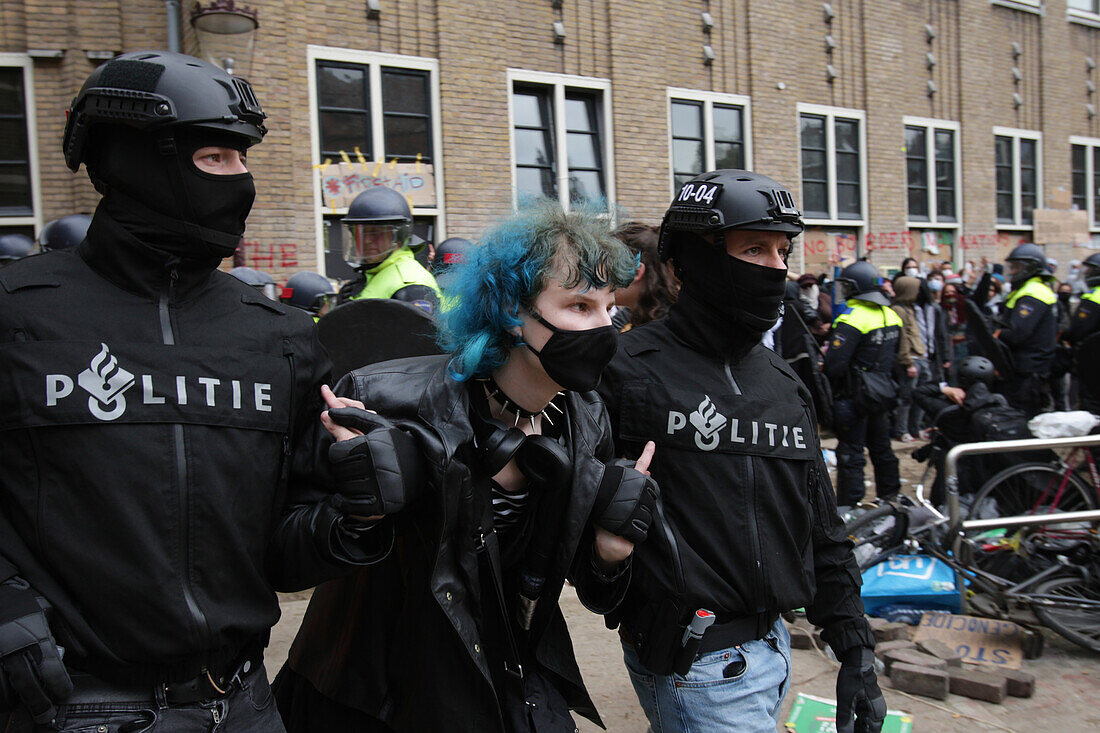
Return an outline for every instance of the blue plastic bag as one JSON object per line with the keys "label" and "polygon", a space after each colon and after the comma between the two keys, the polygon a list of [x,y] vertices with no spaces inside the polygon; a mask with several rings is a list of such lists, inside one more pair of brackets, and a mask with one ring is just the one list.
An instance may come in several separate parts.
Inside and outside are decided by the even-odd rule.
{"label": "blue plastic bag", "polygon": [[956,613],[961,612],[961,603],[953,569],[936,559],[926,555],[894,555],[865,571],[862,576],[863,584],[861,592],[866,612],[878,616],[877,610],[884,606],[901,604]]}

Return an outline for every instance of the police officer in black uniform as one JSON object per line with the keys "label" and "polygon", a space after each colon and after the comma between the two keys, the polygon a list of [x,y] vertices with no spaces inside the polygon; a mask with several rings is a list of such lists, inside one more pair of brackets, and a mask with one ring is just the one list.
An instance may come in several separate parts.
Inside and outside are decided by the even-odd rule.
{"label": "police officer in black uniform", "polygon": [[810,394],[784,360],[761,345],[761,338],[778,320],[786,279],[789,241],[804,229],[791,192],[769,177],[741,170],[719,170],[699,176],[683,186],[663,220],[660,245],[662,259],[671,259],[684,285],[668,316],[626,332],[599,389],[609,409],[619,455],[638,455],[645,440],[657,441],[651,472],[662,488],[663,508],[647,543],[636,550],[631,591],[608,625],[620,624],[626,663],[642,705],[655,731],[716,731],[774,730],[790,677],[789,638],[779,613],[803,606],[843,664],[838,680],[838,731],[853,730],[853,710],[867,730],[879,730],[886,710],[872,666],[874,640],[864,616],[859,592],[860,578],[822,459]]}
{"label": "police officer in black uniform", "polygon": [[152,51],[121,55],[95,70],[72,103],[64,138],[65,163],[75,172],[83,162],[102,197],[86,236],[73,250],[26,258],[0,271],[0,595],[0,729],[7,731],[140,730],[282,732],[263,666],[263,648],[280,611],[274,589],[304,589],[385,555],[384,537],[358,536],[363,523],[343,513],[342,497],[329,493],[326,465],[314,461],[323,386],[330,370],[308,315],[272,301],[216,269],[238,246],[256,192],[243,155],[266,134],[263,113],[248,83],[189,55]]}
{"label": "police officer in black uniform", "polygon": [[1014,367],[1013,377],[997,386],[1012,405],[1024,410],[1030,418],[1052,406],[1049,381],[1055,350],[1058,327],[1056,307],[1057,298],[1053,291],[1045,282],[1047,260],[1041,247],[1031,243],[1023,243],[1012,250],[1006,261],[1012,291],[1005,300],[1005,309],[997,319],[993,336],[1009,347]]}
{"label": "police officer in black uniform", "polygon": [[900,490],[899,463],[891,448],[889,433],[889,415],[897,400],[898,390],[892,374],[897,358],[902,321],[878,286],[878,272],[870,262],[860,261],[846,267],[836,281],[844,289],[848,310],[835,319],[824,361],[824,369],[831,382],[834,395],[834,425],[838,439],[837,455],[838,471],[837,481],[838,501],[842,507],[852,507],[864,497],[864,447],[868,449],[874,469],[877,496],[881,499],[895,497]]}
{"label": "police officer in black uniform", "polygon": [[1083,342],[1093,336],[1091,343],[1097,340],[1095,336],[1100,330],[1100,253],[1093,253],[1082,263],[1084,279],[1089,290],[1082,294],[1081,300],[1064,335],[1065,340],[1077,350],[1076,369],[1079,380],[1081,408],[1096,413],[1100,413],[1100,393],[1096,389],[1096,373],[1099,366],[1093,361],[1095,352],[1082,354],[1080,348]]}

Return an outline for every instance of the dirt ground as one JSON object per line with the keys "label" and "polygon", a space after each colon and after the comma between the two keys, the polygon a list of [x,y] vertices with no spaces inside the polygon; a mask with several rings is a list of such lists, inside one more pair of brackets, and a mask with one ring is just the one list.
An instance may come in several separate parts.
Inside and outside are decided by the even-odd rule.
{"label": "dirt ground", "polygon": [[[1011,731],[1016,732],[1100,730],[1100,656],[1083,650],[1045,631],[1045,650],[1041,658],[1024,661],[1022,669],[1037,676],[1035,696],[1027,699],[1007,698],[1002,706],[953,695],[942,701],[912,696],[890,688],[888,680],[883,679],[883,688],[889,707],[913,715],[915,731]],[[561,600],[583,675],[610,733],[644,733],[648,726],[623,666],[617,634],[606,629],[601,618],[586,611],[568,587]],[[785,702],[782,720],[786,718],[797,692],[835,699],[835,663],[816,650],[796,650],[792,652],[794,670],[790,693]],[[306,608],[308,593],[283,597],[283,617],[273,631],[266,658],[268,673],[272,678],[286,658],[287,650]],[[917,444],[893,443],[900,460],[904,491],[909,494],[924,468],[907,455]],[[600,729],[586,720],[577,720],[580,733],[592,733]],[[826,440],[826,447],[835,447],[835,440]],[[873,496],[873,488],[869,487],[867,496]]]}

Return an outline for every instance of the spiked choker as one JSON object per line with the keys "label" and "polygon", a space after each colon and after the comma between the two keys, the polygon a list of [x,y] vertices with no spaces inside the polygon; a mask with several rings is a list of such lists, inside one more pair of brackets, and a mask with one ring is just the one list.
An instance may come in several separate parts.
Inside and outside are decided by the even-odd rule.
{"label": "spiked choker", "polygon": [[534,418],[540,415],[551,425],[555,424],[548,414],[548,410],[552,409],[560,415],[563,410],[553,401],[565,393],[558,392],[552,400],[540,410],[534,411],[527,410],[521,406],[513,399],[508,396],[491,376],[482,380],[486,395],[490,399],[495,399],[501,404],[500,417],[506,411],[515,415],[514,424],[518,426],[519,419],[530,419],[534,428]]}

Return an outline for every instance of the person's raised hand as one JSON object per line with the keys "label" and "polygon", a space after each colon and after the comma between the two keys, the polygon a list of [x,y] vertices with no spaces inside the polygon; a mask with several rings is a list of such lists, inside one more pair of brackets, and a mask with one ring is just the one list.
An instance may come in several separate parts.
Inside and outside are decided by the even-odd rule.
{"label": "person's raised hand", "polygon": [[[323,425],[336,441],[344,441],[363,434],[360,430],[339,425],[333,420],[326,410],[321,413],[321,421]],[[321,393],[328,409],[336,409],[344,407],[355,407],[361,409],[366,409],[364,404],[360,401],[336,396],[328,385],[322,385]]]}

